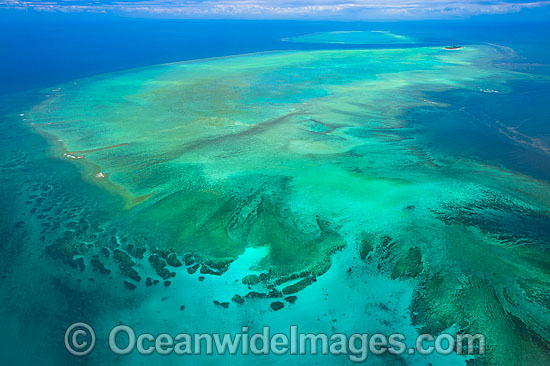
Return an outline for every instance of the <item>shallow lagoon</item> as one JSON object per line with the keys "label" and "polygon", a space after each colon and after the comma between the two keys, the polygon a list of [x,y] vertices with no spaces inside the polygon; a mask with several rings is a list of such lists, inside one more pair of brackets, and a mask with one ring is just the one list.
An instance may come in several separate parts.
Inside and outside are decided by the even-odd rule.
{"label": "shallow lagoon", "polygon": [[283,39],[286,41],[303,43],[354,44],[359,45],[376,44],[402,44],[400,45],[418,43],[415,39],[388,31],[378,31],[343,31],[321,32]]}

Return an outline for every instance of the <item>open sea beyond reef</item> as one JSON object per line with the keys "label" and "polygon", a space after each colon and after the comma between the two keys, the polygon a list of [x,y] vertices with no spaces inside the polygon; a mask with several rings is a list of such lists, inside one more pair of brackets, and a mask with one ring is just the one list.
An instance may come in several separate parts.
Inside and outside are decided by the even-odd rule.
{"label": "open sea beyond reef", "polygon": [[[337,365],[350,363],[349,355],[242,355],[144,356],[136,353],[116,357],[106,345],[110,329],[123,322],[141,333],[237,333],[246,325],[252,334],[269,325],[272,333],[288,333],[291,324],[305,333],[402,333],[411,341],[420,333],[482,333],[486,339],[486,355],[370,355],[366,363],[377,365],[550,365],[550,24],[469,21],[405,23],[147,20],[95,17],[70,21],[54,16],[0,22],[0,231],[0,359],[4,365],[186,365],[212,364]],[[94,326],[98,346],[84,358],[67,353],[63,340],[68,325],[81,321]]]}

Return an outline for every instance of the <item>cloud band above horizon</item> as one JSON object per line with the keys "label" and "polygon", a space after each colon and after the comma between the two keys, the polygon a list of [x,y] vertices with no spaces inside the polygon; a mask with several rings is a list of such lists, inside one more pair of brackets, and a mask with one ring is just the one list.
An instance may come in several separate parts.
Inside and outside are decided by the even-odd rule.
{"label": "cloud band above horizon", "polygon": [[141,15],[157,17],[192,18],[246,18],[269,19],[412,19],[463,17],[479,15],[504,14],[519,12],[524,9],[540,8],[550,5],[550,0],[525,2],[505,1],[447,0],[352,0],[348,1],[332,0],[311,0],[307,1],[285,0],[153,0],[134,1],[64,0],[43,1],[37,0],[23,1],[15,0],[0,0],[0,8],[42,11],[47,12],[91,12],[112,13],[126,15]]}

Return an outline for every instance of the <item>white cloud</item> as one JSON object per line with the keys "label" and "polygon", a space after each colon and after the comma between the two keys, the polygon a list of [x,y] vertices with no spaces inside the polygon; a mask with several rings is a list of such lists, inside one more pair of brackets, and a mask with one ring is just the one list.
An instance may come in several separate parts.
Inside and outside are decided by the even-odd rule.
{"label": "white cloud", "polygon": [[26,9],[30,8],[41,11],[82,12],[108,12],[132,15],[145,15],[163,17],[202,18],[268,18],[301,19],[305,18],[332,19],[417,18],[436,18],[454,16],[465,16],[485,14],[500,14],[518,12],[526,8],[535,8],[550,5],[550,0],[527,2],[484,1],[464,0],[352,0],[348,1],[326,0],[293,1],[289,0],[217,0],[154,0],[132,1],[70,0],[44,1],[36,0],[25,1],[13,0],[0,0],[0,7]]}

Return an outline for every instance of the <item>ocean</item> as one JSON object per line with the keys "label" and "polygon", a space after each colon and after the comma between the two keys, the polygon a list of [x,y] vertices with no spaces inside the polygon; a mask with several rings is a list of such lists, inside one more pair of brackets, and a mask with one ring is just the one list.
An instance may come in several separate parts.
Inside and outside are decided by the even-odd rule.
{"label": "ocean", "polygon": [[[137,333],[237,333],[246,325],[252,334],[269,325],[272,332],[288,334],[291,324],[311,333],[400,333],[410,340],[422,333],[484,333],[488,353],[474,357],[479,364],[542,364],[550,359],[548,311],[550,220],[550,104],[550,28],[548,23],[467,20],[387,23],[217,20],[148,20],[95,15],[3,18],[0,27],[0,124],[1,229],[2,233],[0,359],[11,365],[195,364],[349,364],[349,355],[141,355],[114,355],[108,344],[109,331],[118,324],[130,325]],[[369,364],[405,364],[464,365],[469,358],[456,354],[402,355],[369,355]],[[68,352],[64,339],[67,328],[78,321],[92,325],[98,340],[91,354],[79,358]]]}

